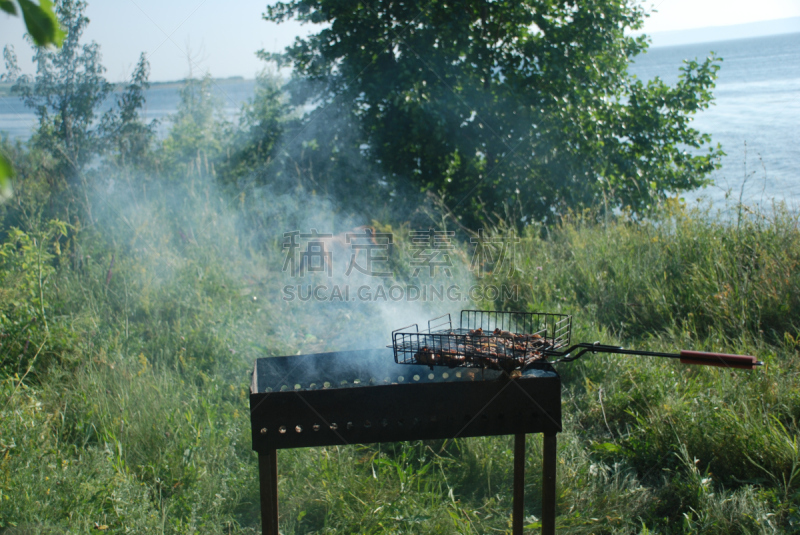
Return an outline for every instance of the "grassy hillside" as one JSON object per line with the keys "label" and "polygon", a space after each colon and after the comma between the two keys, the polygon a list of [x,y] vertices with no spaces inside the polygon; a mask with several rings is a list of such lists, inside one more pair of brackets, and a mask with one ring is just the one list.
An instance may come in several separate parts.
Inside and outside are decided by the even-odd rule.
{"label": "grassy hillside", "polygon": [[[134,182],[97,195],[88,216],[59,223],[43,220],[39,211],[16,205],[16,228],[4,228],[0,263],[0,533],[83,533],[106,525],[109,533],[260,533],[256,457],[250,450],[248,402],[249,372],[256,357],[346,348],[355,343],[343,333],[377,315],[382,302],[356,307],[290,303],[281,300],[282,233],[314,212],[314,196],[296,204],[285,198],[269,200],[273,209],[256,232],[244,198],[228,199],[197,169],[179,186]],[[558,533],[770,533],[799,531],[800,482],[798,356],[800,348],[800,233],[796,216],[777,208],[769,215],[744,212],[731,222],[675,205],[650,222],[574,215],[553,228],[531,228],[517,243],[517,270],[510,274],[488,273],[481,283],[519,285],[521,302],[476,303],[491,308],[568,312],[574,315],[574,339],[666,350],[685,348],[754,354],[767,365],[753,372],[687,367],[660,359],[595,355],[559,368],[563,378],[565,432],[559,435]],[[502,437],[280,451],[281,530],[286,533],[490,533],[510,530],[512,438]],[[539,518],[540,437],[531,438],[526,461],[526,518],[533,533]],[[400,273],[408,266],[409,227],[397,221],[378,221],[378,226],[395,234],[392,261]],[[453,257],[466,274],[467,245],[459,244]],[[454,312],[461,304],[441,304]]]}

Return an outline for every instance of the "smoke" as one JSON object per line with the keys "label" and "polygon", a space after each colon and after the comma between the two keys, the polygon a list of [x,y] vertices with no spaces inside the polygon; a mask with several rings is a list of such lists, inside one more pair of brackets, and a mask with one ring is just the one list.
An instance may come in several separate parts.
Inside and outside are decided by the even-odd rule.
{"label": "smoke", "polygon": [[[243,192],[237,195],[247,208],[248,232],[269,249],[267,272],[272,293],[269,298],[278,305],[281,318],[293,318],[306,339],[299,351],[381,347],[390,343],[392,330],[414,323],[422,325],[430,318],[449,312],[455,313],[472,302],[466,292],[476,282],[467,268],[466,255],[453,234],[448,235],[450,250],[424,251],[422,257],[442,266],[423,266],[414,274],[410,234],[415,230],[452,231],[440,223],[442,218],[429,197],[407,191],[382,175],[380,168],[368,160],[364,147],[359,144],[358,127],[348,107],[335,102],[310,109],[292,129],[287,127],[275,145],[272,158],[245,177]],[[373,237],[365,237],[368,227]],[[315,265],[303,264],[304,258]]]}
{"label": "smoke", "polygon": [[[475,306],[469,291],[477,282],[469,268],[469,256],[453,229],[447,228],[435,207],[423,198],[393,200],[396,195],[348,137],[350,120],[320,111],[300,129],[284,133],[277,143],[274,157],[235,182],[227,181],[225,165],[211,166],[199,149],[194,163],[180,166],[182,173],[153,174],[122,167],[97,180],[90,196],[91,227],[117,258],[114,269],[123,274],[110,278],[112,286],[123,286],[114,299],[127,302],[126,321],[132,318],[169,323],[194,322],[193,329],[203,329],[203,322],[225,340],[221,347],[247,360],[261,356],[377,348],[391,344],[391,331],[415,323],[424,331],[428,319],[450,312],[457,327],[459,310]],[[204,307],[226,303],[226,309],[203,314]],[[430,231],[427,246],[411,233]],[[172,327],[181,337],[187,326]],[[289,247],[295,235],[297,248]]]}

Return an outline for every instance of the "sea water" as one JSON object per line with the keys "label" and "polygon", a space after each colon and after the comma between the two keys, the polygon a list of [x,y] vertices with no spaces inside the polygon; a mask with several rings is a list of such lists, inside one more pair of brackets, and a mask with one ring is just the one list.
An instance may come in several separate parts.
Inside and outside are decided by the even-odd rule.
{"label": "sea water", "polygon": [[[181,81],[172,83],[154,84],[145,92],[145,102],[141,115],[146,122],[156,120],[156,132],[162,138],[166,136],[172,124],[172,119],[176,113],[180,97]],[[236,122],[243,105],[254,96],[256,81],[244,79],[228,80],[213,80],[210,86],[213,99],[224,117],[228,120]],[[13,139],[27,140],[36,129],[38,123],[35,114],[17,97],[0,97],[0,130]],[[120,94],[117,90],[108,96],[101,107],[100,115],[113,106]]]}
{"label": "sea water", "polygon": [[709,198],[716,205],[724,204],[725,200],[738,201],[740,197],[749,204],[762,204],[766,209],[773,200],[784,200],[790,208],[800,208],[800,33],[775,36],[656,48],[637,58],[629,70],[643,80],[650,80],[657,76],[670,85],[677,83],[680,68],[685,60],[703,61],[712,51],[723,59],[714,91],[715,101],[709,109],[697,114],[692,126],[702,132],[709,133],[714,144],[719,143],[725,152],[721,169],[712,174],[713,186],[683,195],[688,199]]}

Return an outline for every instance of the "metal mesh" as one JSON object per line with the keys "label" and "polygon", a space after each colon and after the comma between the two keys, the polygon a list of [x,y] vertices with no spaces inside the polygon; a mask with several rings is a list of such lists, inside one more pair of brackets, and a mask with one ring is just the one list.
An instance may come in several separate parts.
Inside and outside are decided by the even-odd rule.
{"label": "metal mesh", "polygon": [[545,352],[569,345],[571,332],[571,316],[561,314],[465,310],[461,312],[459,328],[454,327],[450,313],[428,321],[428,331],[421,332],[416,324],[392,332],[392,338],[395,362],[402,364],[418,364],[430,366],[471,367],[512,370],[544,359]]}

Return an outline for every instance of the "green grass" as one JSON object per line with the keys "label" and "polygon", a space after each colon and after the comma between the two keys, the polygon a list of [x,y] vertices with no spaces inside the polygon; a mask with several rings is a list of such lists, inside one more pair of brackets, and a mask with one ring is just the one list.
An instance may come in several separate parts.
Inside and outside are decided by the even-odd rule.
{"label": "green grass", "polygon": [[[183,186],[135,188],[95,201],[92,221],[72,222],[63,235],[35,217],[27,218],[16,238],[6,233],[2,261],[0,423],[0,531],[7,533],[84,533],[106,524],[109,533],[259,533],[257,462],[250,448],[248,401],[249,372],[256,357],[343,348],[349,343],[345,332],[379,313],[377,303],[360,308],[290,304],[280,301],[282,253],[278,239],[296,217],[297,206],[285,207],[254,233],[244,200],[231,201],[199,178]],[[517,246],[517,271],[488,274],[482,282],[520,285],[523,303],[477,303],[483,306],[573,313],[574,339],[666,350],[685,348],[755,354],[768,365],[754,372],[688,367],[660,359],[595,355],[562,367],[565,432],[559,435],[558,533],[592,534],[653,533],[771,533],[800,531],[800,455],[798,451],[800,316],[800,234],[795,216],[778,208],[771,215],[751,214],[729,223],[704,212],[674,207],[652,221],[632,221],[622,216],[605,222],[578,215],[551,229],[530,229]],[[284,533],[497,533],[510,531],[512,438],[497,437],[281,451],[279,456],[281,527]],[[541,437],[530,437],[526,465],[526,520],[533,534],[540,518]],[[407,273],[407,226],[393,222],[397,244],[391,260],[399,272]],[[452,258],[469,262],[463,244]]]}

